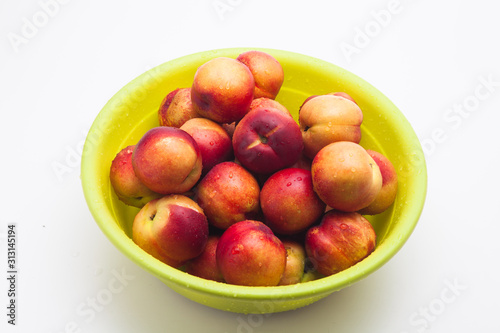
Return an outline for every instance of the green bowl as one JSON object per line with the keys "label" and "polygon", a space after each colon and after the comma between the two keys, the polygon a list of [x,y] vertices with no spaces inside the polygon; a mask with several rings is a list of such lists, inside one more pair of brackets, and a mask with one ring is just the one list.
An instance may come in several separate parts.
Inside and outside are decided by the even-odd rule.
{"label": "green bowl", "polygon": [[189,299],[213,308],[240,313],[270,313],[290,310],[305,306],[321,299],[364,278],[382,266],[399,251],[414,229],[422,211],[426,195],[427,179],[426,166],[421,145],[412,128],[404,116],[391,101],[375,88],[357,76],[333,64],[301,54],[271,49],[259,49],[274,56],[283,66],[285,79],[277,100],[287,107],[297,121],[299,107],[308,96],[338,91],[347,92],[356,100],[364,114],[361,145],[385,154],[392,162],[397,170],[399,183],[398,194],[392,207],[384,213],[369,218],[377,234],[377,247],[371,255],[350,268],[331,276],[290,286],[266,287],[252,287],[232,285],[211,281],[196,277],[162,263],[143,251],[131,240],[131,226],[138,209],[127,206],[118,200],[110,184],[109,173],[111,163],[116,154],[127,145],[136,144],[146,131],[158,125],[157,110],[162,100],[168,92],[177,88],[191,86],[195,72],[200,65],[213,58],[223,56],[234,58],[251,48],[231,48],[208,51],[185,56],[162,64],[144,73],[126,85],[112,97],[97,116],[88,134],[82,156],[81,177],[84,194],[89,208],[99,227],[113,244],[135,263],[161,280],[170,288]]}

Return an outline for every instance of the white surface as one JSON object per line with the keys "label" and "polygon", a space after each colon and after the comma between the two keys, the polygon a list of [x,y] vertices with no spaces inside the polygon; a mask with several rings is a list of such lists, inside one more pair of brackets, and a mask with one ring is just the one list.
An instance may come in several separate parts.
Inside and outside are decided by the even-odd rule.
{"label": "white surface", "polygon": [[[2,332],[90,332],[314,332],[321,333],[344,332],[499,332],[498,318],[500,287],[496,265],[498,261],[500,224],[496,211],[500,197],[498,126],[500,119],[500,60],[498,3],[486,0],[468,1],[391,0],[363,1],[285,1],[242,0],[138,1],[72,1],[43,9],[48,0],[8,1],[0,2],[0,30],[1,198],[0,295]],[[203,50],[237,46],[269,47],[302,53],[340,65],[367,80],[393,100],[412,124],[426,151],[429,181],[427,201],[420,221],[406,245],[388,264],[364,280],[321,301],[297,311],[264,316],[233,314],[212,309],[185,299],[136,266],[111,245],[95,224],[84,201],[79,176],[80,149],[90,125],[108,99],[124,85],[147,69],[172,59]],[[17,326],[7,325],[6,232],[9,223],[17,223],[18,245]],[[350,56],[341,50],[349,44],[358,50]],[[377,24],[374,13],[391,9],[390,17],[379,15]],[[40,25],[37,31],[26,29],[27,21]],[[65,173],[55,172],[54,165],[66,165]],[[359,32],[368,29],[371,38],[363,40]],[[13,34],[25,40],[20,44],[12,43]],[[227,11],[218,13],[214,6],[224,4]],[[465,112],[456,113],[460,104]]]}

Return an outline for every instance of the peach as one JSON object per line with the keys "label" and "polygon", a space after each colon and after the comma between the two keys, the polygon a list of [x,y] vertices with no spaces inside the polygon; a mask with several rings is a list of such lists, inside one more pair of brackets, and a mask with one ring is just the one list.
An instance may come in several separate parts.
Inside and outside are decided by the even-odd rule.
{"label": "peach", "polygon": [[251,71],[255,81],[254,98],[267,97],[265,98],[275,99],[280,90],[284,80],[284,72],[282,66],[274,57],[267,53],[262,51],[252,50],[241,54],[235,59],[246,65]]}
{"label": "peach", "polygon": [[158,110],[158,115],[159,125],[162,126],[181,127],[186,121],[193,118],[200,117],[193,107],[191,100],[191,88],[178,88],[166,95],[161,104]]}
{"label": "peach", "polygon": [[145,251],[156,258],[173,267],[180,267],[183,263],[200,255],[205,248],[208,238],[209,233],[207,220],[201,208],[191,199],[185,196],[172,194],[149,202],[141,209],[135,217],[132,228],[132,238],[135,243]]}
{"label": "peach", "polygon": [[339,96],[345,98],[357,104],[357,102],[348,94],[344,92],[333,92],[326,95],[330,95]]}
{"label": "peach", "polygon": [[261,190],[260,195],[261,210],[264,216],[264,221],[275,233],[288,235],[298,233],[306,229],[319,219],[322,215],[325,209],[325,203],[321,201],[313,189],[313,185],[310,171],[298,168],[286,168],[275,173],[265,182]]}
{"label": "peach", "polygon": [[295,241],[286,239],[287,240],[281,240],[287,252],[287,257],[285,270],[282,276],[278,285],[290,285],[295,284],[301,282],[304,276],[306,254],[304,246],[300,243]]}
{"label": "peach", "polygon": [[220,282],[224,282],[223,276],[218,268],[216,260],[216,252],[217,246],[220,236],[216,235],[209,235],[205,248],[201,254],[197,257],[188,261],[185,266],[185,269],[187,273],[206,279]]}
{"label": "peach", "polygon": [[204,211],[210,224],[219,229],[226,229],[233,224],[240,221],[248,219],[257,219],[260,212],[259,198],[260,190],[259,186],[255,178],[245,169],[241,166],[233,162],[228,161],[220,163],[213,167],[195,188],[195,199],[200,206]]}
{"label": "peach", "polygon": [[382,186],[382,176],[377,164],[361,145],[352,142],[344,141],[340,141],[328,145],[319,151],[313,160],[311,170],[314,189],[320,198],[329,206],[335,209],[348,212],[353,212],[361,209],[372,203],[380,190]]}
{"label": "peach", "polygon": [[161,197],[162,195],[151,190],[140,181],[135,174],[132,164],[132,155],[136,145],[130,145],[120,151],[115,157],[112,162],[110,170],[110,182],[119,200],[130,206],[141,208],[148,202],[154,199]]}
{"label": "peach", "polygon": [[[357,102],[348,94],[344,92],[332,92],[325,95],[332,95],[342,97],[352,101],[353,102],[357,104]],[[317,97],[318,96],[323,96],[321,95],[312,95],[307,98],[306,98],[299,109],[306,103],[313,98]]]}
{"label": "peach", "polygon": [[204,175],[214,166],[219,163],[233,159],[233,154],[232,141],[229,135],[223,127],[217,123],[205,118],[193,118],[184,123],[180,128],[190,134],[196,142],[201,152],[203,168],[202,171],[202,175]]}
{"label": "peach", "polygon": [[255,109],[262,108],[271,109],[275,109],[283,112],[283,113],[292,117],[292,116],[288,109],[283,105],[277,101],[273,99],[262,97],[261,98],[257,98],[253,100],[250,106],[250,111]]}
{"label": "peach", "polygon": [[290,167],[294,167],[303,169],[308,170],[310,171],[311,169],[312,160],[304,155],[303,151],[297,162]]}
{"label": "peach", "polygon": [[269,174],[292,165],[298,161],[303,149],[303,143],[300,129],[297,123],[290,117],[279,111],[269,108],[259,108],[251,111],[237,124],[233,136],[233,148],[235,156],[244,167],[253,172],[264,174]]}
{"label": "peach", "polygon": [[231,139],[232,141],[232,139],[236,125],[236,122],[231,122],[233,123],[225,124],[220,124],[227,133]]}
{"label": "peach", "polygon": [[308,157],[312,159],[320,149],[331,143],[339,141],[350,141],[355,143],[359,143],[361,138],[361,131],[360,126],[363,119],[363,113],[357,104],[343,97],[331,95],[321,95],[313,98],[303,104],[299,112],[299,122],[304,144],[304,154]]}
{"label": "peach", "polygon": [[385,156],[379,152],[371,150],[367,150],[368,153],[373,159],[379,167],[382,177],[382,187],[372,203],[358,212],[364,215],[373,215],[381,213],[388,209],[394,202],[397,194],[398,180],[396,171],[390,160]]}
{"label": "peach", "polygon": [[231,123],[240,120],[249,110],[250,105],[253,99],[253,93],[255,85],[253,76],[248,67],[237,60],[225,57],[219,57],[211,60],[200,66],[196,71],[191,89],[191,98],[195,111],[203,117],[213,120],[219,123]]}
{"label": "peach", "polygon": [[277,286],[285,270],[287,252],[283,244],[266,225],[261,222],[252,220],[244,220],[234,224],[224,231],[219,241],[216,252],[216,258],[217,264],[226,282],[232,284],[250,286]]}
{"label": "peach", "polygon": [[183,193],[189,191],[196,183],[199,179],[202,171],[202,160],[201,153],[195,140],[186,132],[178,128],[161,126],[153,128],[144,134],[137,144],[132,156],[133,169],[139,180],[152,190],[160,194]]}
{"label": "peach", "polygon": [[376,235],[372,226],[369,221],[357,212],[348,212],[329,211],[323,218],[319,226],[311,227],[306,235],[305,248],[309,259],[319,273],[327,276],[335,274],[348,268],[359,262],[368,256],[375,249],[376,243]]}
{"label": "peach", "polygon": [[304,105],[312,99],[319,96],[324,96],[322,95],[311,95],[304,100],[299,108],[299,113],[300,115],[300,111]]}

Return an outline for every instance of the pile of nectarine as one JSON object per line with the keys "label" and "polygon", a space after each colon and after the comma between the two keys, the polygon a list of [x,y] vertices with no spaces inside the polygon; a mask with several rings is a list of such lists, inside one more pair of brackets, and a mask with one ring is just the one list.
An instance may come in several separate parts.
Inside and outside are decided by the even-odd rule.
{"label": "pile of nectarine", "polygon": [[166,264],[203,278],[226,283],[251,286],[272,286],[293,284],[338,273],[364,259],[376,248],[376,233],[364,215],[378,214],[388,209],[394,202],[397,190],[397,175],[391,162],[379,152],[367,150],[360,145],[363,113],[356,101],[344,91],[308,97],[300,107],[296,123],[287,107],[275,100],[284,80],[284,72],[280,63],[271,55],[260,51],[248,51],[235,58],[219,57],[208,61],[198,68],[191,85],[168,92],[158,108],[159,125],[146,132],[136,144],[123,148],[111,163],[110,182],[117,196],[123,203],[140,208],[133,222],[132,240],[145,251]]}

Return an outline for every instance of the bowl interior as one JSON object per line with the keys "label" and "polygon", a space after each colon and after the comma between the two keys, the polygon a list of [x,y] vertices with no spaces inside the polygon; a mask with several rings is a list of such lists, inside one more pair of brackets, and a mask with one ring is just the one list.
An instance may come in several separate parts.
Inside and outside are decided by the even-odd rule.
{"label": "bowl interior", "polygon": [[[356,100],[364,114],[361,145],[385,154],[393,163],[398,174],[398,193],[394,205],[384,213],[368,218],[377,233],[377,246],[374,252],[361,262],[344,271],[329,277],[292,286],[272,287],[249,287],[235,286],[206,280],[192,276],[164,264],[142,251],[131,239],[131,226],[138,209],[124,205],[117,198],[110,184],[109,173],[111,162],[117,153],[127,145],[136,144],[146,131],[158,125],[157,113],[158,107],[167,93],[177,88],[191,86],[196,69],[202,64],[216,56],[234,57],[251,48],[231,48],[198,53],[167,62],[150,70],[133,80],[112,97],[96,118],[88,134],[82,157],[82,184],[86,200],[94,219],[110,241],[128,257],[144,269],[155,275],[175,290],[189,298],[209,306],[236,312],[273,312],[291,309],[308,304],[363,278],[383,265],[401,248],[415,227],[424,205],[427,181],[426,166],[421,146],[413,130],[404,116],[390,100],[368,83],[351,73],[330,63],[300,54],[270,49],[259,49],[274,56],[283,65],[285,80],[277,98],[298,120],[298,109],[307,96],[339,91],[347,92]],[[267,302],[280,299],[276,306],[263,308],[259,302]]]}

